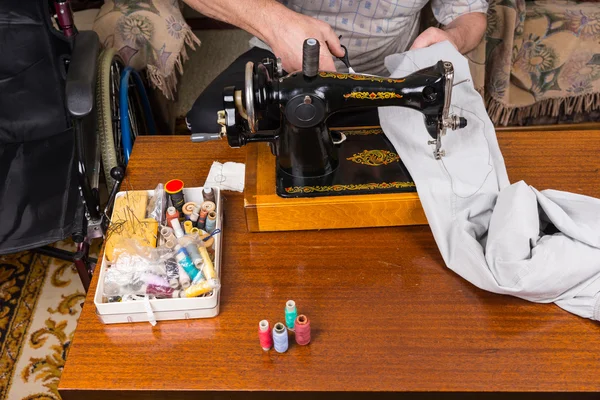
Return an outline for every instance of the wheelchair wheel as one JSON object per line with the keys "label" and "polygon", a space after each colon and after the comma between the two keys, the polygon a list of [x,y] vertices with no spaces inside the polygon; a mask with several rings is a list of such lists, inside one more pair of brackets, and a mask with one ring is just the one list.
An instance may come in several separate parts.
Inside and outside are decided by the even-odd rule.
{"label": "wheelchair wheel", "polygon": [[126,166],[137,134],[155,134],[156,130],[149,102],[143,81],[137,72],[130,67],[126,67],[113,48],[107,48],[101,53],[99,63],[97,97],[98,121],[98,126],[102,151],[102,162],[107,185],[110,192],[115,183],[114,179],[110,175],[110,171],[117,165]]}
{"label": "wheelchair wheel", "polygon": [[120,117],[118,102],[119,85],[121,72],[124,68],[123,64],[113,48],[107,48],[102,51],[100,55],[98,66],[96,101],[98,117],[97,122],[98,127],[104,174],[109,192],[111,191],[115,183],[114,179],[109,175],[112,168],[118,165],[124,165],[121,136]]}
{"label": "wheelchair wheel", "polygon": [[122,144],[125,163],[128,163],[133,148],[133,144],[137,136],[141,134],[156,134],[156,129],[153,118],[149,101],[142,78],[133,68],[128,66],[122,72],[120,86],[119,101],[119,105],[121,117]]}

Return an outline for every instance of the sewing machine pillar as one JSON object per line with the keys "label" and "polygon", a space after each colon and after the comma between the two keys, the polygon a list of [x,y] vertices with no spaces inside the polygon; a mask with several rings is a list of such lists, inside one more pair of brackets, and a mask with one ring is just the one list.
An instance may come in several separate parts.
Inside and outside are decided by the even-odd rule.
{"label": "sewing machine pillar", "polygon": [[330,133],[323,122],[316,127],[308,128],[301,128],[286,122],[283,128],[279,143],[278,154],[278,167],[282,172],[295,177],[316,177],[330,174],[338,167],[338,148],[334,145]]}

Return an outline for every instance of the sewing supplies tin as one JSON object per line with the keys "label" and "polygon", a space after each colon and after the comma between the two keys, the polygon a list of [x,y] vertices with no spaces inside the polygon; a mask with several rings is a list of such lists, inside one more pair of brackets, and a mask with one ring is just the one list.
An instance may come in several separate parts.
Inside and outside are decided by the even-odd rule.
{"label": "sewing supplies tin", "polygon": [[[201,297],[156,299],[145,301],[109,302],[103,301],[105,274],[108,267],[108,262],[105,255],[102,260],[100,274],[94,298],[94,302],[97,314],[102,322],[107,324],[151,321],[152,317],[156,320],[177,320],[215,317],[219,314],[220,296],[220,290],[213,290],[212,294]],[[209,239],[215,241],[211,251],[214,250],[214,269],[218,278],[221,274],[222,246],[223,234],[219,233]],[[186,201],[201,204],[205,201],[202,187],[195,188],[183,188],[183,194]],[[221,194],[218,188],[213,188],[216,207],[216,229],[222,230],[223,215]],[[125,196],[127,192],[118,192],[117,198]],[[148,196],[153,196],[154,190],[148,190]],[[150,310],[146,307],[150,304]]]}

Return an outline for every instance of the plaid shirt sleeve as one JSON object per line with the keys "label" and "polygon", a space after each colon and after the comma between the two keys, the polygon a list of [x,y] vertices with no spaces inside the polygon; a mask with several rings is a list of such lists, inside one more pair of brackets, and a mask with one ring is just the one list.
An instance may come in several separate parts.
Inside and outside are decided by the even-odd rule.
{"label": "plaid shirt sleeve", "polygon": [[452,22],[453,20],[462,15],[474,12],[487,13],[488,5],[488,0],[432,0],[431,3],[432,10],[435,17],[441,24],[446,25]]}

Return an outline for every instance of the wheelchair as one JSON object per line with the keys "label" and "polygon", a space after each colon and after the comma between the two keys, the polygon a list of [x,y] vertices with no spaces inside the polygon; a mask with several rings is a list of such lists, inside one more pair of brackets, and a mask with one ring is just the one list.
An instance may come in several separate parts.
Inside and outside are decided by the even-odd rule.
{"label": "wheelchair", "polygon": [[[125,169],[136,135],[156,132],[144,83],[138,73],[125,65],[113,49],[101,49],[97,34],[92,31],[77,32],[68,0],[3,0],[0,4],[0,78],[0,255],[29,250],[74,263],[86,292],[97,260],[88,256],[91,240],[105,237],[112,203],[125,176]],[[76,245],[76,251],[72,252],[48,246],[70,236]],[[103,170],[109,195],[104,208],[100,198],[101,174]]]}

